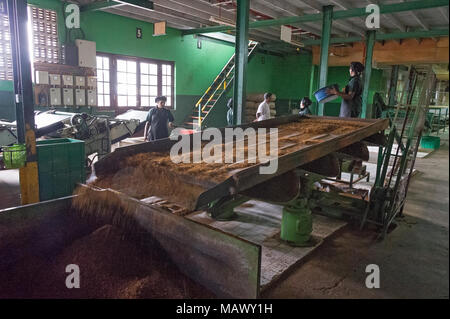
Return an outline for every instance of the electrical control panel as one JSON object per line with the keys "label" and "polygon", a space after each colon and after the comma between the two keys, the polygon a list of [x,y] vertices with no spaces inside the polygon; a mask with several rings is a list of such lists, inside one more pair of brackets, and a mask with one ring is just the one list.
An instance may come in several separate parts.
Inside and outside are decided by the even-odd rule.
{"label": "electrical control panel", "polygon": [[96,88],[97,86],[97,78],[94,76],[88,76],[87,79],[87,86],[92,88]]}
{"label": "electrical control panel", "polygon": [[59,88],[50,88],[50,105],[53,106],[58,106],[62,105],[61,100],[61,89]]}
{"label": "electrical control panel", "polygon": [[51,74],[49,75],[50,79],[50,84],[56,86],[60,86],[61,84],[61,78],[60,74]]}
{"label": "electrical control panel", "polygon": [[86,83],[85,77],[83,76],[76,76],[75,79],[75,85],[78,87],[85,87]]}
{"label": "electrical control panel", "polygon": [[85,89],[76,89],[75,92],[75,104],[78,106],[85,106],[86,104],[86,94]]}
{"label": "electrical control panel", "polygon": [[35,83],[37,84],[48,85],[49,83],[49,73],[46,71],[36,71],[35,76]]}
{"label": "electrical control panel", "polygon": [[95,90],[88,90],[87,92],[88,106],[97,106],[97,91]]}
{"label": "electrical control panel", "polygon": [[68,106],[73,106],[74,104],[74,90],[70,88],[64,88],[63,91],[63,105]]}
{"label": "electrical control panel", "polygon": [[66,86],[73,86],[73,76],[71,75],[62,75],[63,85]]}
{"label": "electrical control panel", "polygon": [[89,41],[77,39],[76,41],[75,39],[75,45],[77,46],[78,50],[78,65],[81,67],[86,67],[95,68],[96,66],[96,43],[92,41]]}

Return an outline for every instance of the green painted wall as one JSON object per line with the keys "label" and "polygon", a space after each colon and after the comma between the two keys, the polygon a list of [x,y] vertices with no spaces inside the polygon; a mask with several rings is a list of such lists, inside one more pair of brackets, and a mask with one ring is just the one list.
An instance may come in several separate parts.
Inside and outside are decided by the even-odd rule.
{"label": "green painted wall", "polygon": [[[81,25],[86,35],[86,39],[97,42],[97,51],[165,60],[176,61],[176,94],[185,95],[194,95],[208,87],[212,79],[217,75],[234,52],[233,47],[203,40],[201,49],[197,49],[197,40],[192,36],[182,37],[180,31],[169,28],[166,36],[153,37],[153,24],[139,21],[103,12],[87,12],[82,15]],[[136,27],[142,28],[143,39],[136,39]]]}
{"label": "green painted wall", "polygon": [[[298,108],[299,102],[303,96],[309,96],[309,85],[311,69],[312,55],[305,53],[284,57],[262,54],[259,53],[252,57],[248,64],[247,73],[247,94],[270,92],[275,93],[277,97],[276,104],[277,115],[285,115],[290,113],[289,108]],[[208,116],[205,125],[211,127],[220,127],[226,125],[226,113],[227,111],[226,102],[232,95],[232,90],[230,90],[226,99],[222,99],[219,103]]]}

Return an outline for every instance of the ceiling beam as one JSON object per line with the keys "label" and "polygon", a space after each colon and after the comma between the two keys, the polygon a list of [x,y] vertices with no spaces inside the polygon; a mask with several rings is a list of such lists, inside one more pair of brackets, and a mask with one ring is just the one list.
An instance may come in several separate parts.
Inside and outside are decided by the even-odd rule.
{"label": "ceiling beam", "polygon": [[[416,0],[416,1],[397,3],[385,5],[380,5],[380,13],[383,14],[433,8],[448,6],[449,4],[448,0],[436,0],[432,1],[426,0]],[[288,17],[277,19],[256,21],[250,23],[250,28],[262,28],[272,26],[286,25],[307,22],[321,21],[322,17],[322,13],[316,13],[318,14],[313,14],[294,17]],[[335,11],[333,14],[333,20],[345,19],[355,17],[364,17],[368,15],[365,10],[365,8],[355,8],[355,9]],[[233,27],[225,26],[219,26],[217,27],[213,27],[189,30],[184,31],[184,34],[191,34],[213,32],[221,32],[234,29]]]}
{"label": "ceiling beam", "polygon": [[[344,21],[335,21],[333,25],[333,28],[339,27],[340,29],[345,31],[348,32],[358,34],[362,36],[366,33],[360,29],[361,28],[350,22]],[[312,9],[317,11],[317,13],[319,13],[323,11],[322,5],[315,0],[300,0],[296,2],[302,3]]]}
{"label": "ceiling beam", "polygon": [[[296,11],[284,11],[281,13],[275,9],[273,5],[268,1],[260,0],[258,1],[251,1],[250,5],[252,10],[263,13],[271,17],[276,19],[282,17],[284,13],[289,16],[296,16],[302,14],[301,10]],[[302,24],[300,28],[317,36],[320,36],[321,32],[320,29],[312,27]],[[275,8],[280,9],[279,7],[275,7]],[[281,6],[284,3],[280,3]]]}
{"label": "ceiling beam", "polygon": [[148,0],[105,0],[103,1],[94,2],[80,6],[80,11],[83,12],[89,11],[93,11],[120,6],[127,5],[146,10],[153,10],[153,2]]}
{"label": "ceiling beam", "polygon": [[[349,10],[352,9],[352,6],[347,2],[343,0],[331,0],[332,3],[341,9],[345,10]],[[365,19],[361,17],[358,17],[358,18],[361,22],[364,27],[365,25]],[[387,30],[384,28],[380,28],[379,31],[385,33],[387,33]]]}
{"label": "ceiling beam", "polygon": [[410,12],[411,15],[421,27],[425,30],[430,30],[430,28],[418,15],[418,14],[413,11]]}
{"label": "ceiling beam", "polygon": [[[435,30],[426,30],[403,32],[385,33],[376,35],[376,41],[382,41],[399,39],[418,38],[427,38],[449,36],[449,29],[437,29]],[[360,42],[364,40],[362,37],[352,37],[348,38],[331,38],[330,43],[335,44],[355,42]],[[306,46],[316,45],[320,45],[321,40],[307,40],[302,42]]]}
{"label": "ceiling beam", "polygon": [[[236,19],[235,13],[229,11],[219,7],[215,6],[208,2],[199,0],[172,0],[168,1],[162,0],[156,0],[155,4],[176,10],[178,10],[174,8],[182,9],[187,8],[182,11],[190,14],[190,12],[195,13],[197,16],[207,18],[208,21],[211,16],[217,17],[221,17],[234,22]],[[263,30],[252,30],[251,35],[260,35],[263,37],[272,39],[280,37],[280,31],[272,28],[270,28]],[[230,29],[231,31],[234,27]]]}
{"label": "ceiling beam", "polygon": [[441,7],[437,9],[439,10],[439,11],[443,17],[446,21],[448,24],[449,22],[449,15],[448,8],[446,9],[445,7]]}
{"label": "ceiling beam", "polygon": [[[121,10],[120,7],[112,7],[114,8],[109,8],[105,10],[107,12],[118,15],[146,22],[153,23],[161,21],[162,20],[158,19],[152,18],[146,15],[144,15],[144,12],[138,13],[132,13],[128,11]],[[171,27],[172,28],[179,29],[188,28],[185,26],[181,25],[168,21],[167,22],[167,26]]]}
{"label": "ceiling beam", "polygon": [[[388,14],[383,15],[385,16],[386,20],[390,21],[396,28],[402,32],[406,32],[406,26],[401,23],[393,14],[388,15]],[[368,4],[372,4],[374,3],[373,0],[366,0],[367,5]],[[379,0],[375,1],[378,6],[380,6]],[[380,22],[384,20],[385,19],[380,19]]]}
{"label": "ceiling beam", "polygon": [[193,28],[198,28],[202,23],[192,21],[184,18],[179,17],[175,17],[171,15],[160,12],[152,11],[145,11],[135,7],[127,6],[121,6],[113,9],[117,10],[124,11],[134,14],[138,14],[142,16],[147,16],[157,21],[165,21],[173,23],[177,25],[184,26],[184,28],[190,27]]}
{"label": "ceiling beam", "polygon": [[[301,16],[306,14],[300,8],[294,5],[289,2],[273,0],[257,0],[254,2],[262,4],[272,9],[283,13],[280,15],[279,13],[276,18],[284,16]],[[343,32],[347,32],[349,28],[343,28],[335,25],[333,33],[337,34],[336,30]],[[316,33],[317,36],[320,36],[322,32],[321,33],[320,27],[313,27],[312,30],[317,30]],[[306,28],[310,28],[309,26]]]}

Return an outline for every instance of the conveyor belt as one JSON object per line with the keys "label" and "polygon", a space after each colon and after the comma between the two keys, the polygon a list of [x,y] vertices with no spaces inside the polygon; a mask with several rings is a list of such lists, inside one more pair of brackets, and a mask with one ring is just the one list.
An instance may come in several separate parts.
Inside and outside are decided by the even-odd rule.
{"label": "conveyor belt", "polygon": [[[259,128],[269,128],[280,127],[279,132],[279,156],[273,159],[278,161],[278,170],[273,174],[259,174],[260,163],[234,169],[239,163],[222,164],[216,169],[229,171],[229,176],[222,180],[203,179],[178,171],[177,175],[188,184],[200,185],[205,190],[197,197],[196,209],[204,207],[215,200],[227,196],[234,195],[289,171],[372,136],[382,131],[388,127],[388,120],[384,119],[376,120],[350,119],[341,119],[333,117],[315,117],[311,116],[304,118],[294,115],[239,126],[244,129],[248,127]],[[168,155],[172,146],[177,142],[168,138],[150,142],[119,148],[95,164],[95,173],[100,179],[107,176],[112,176],[125,167],[124,161],[134,155],[141,153],[152,153],[157,152]],[[300,144],[291,141],[298,133],[290,129],[282,128],[291,123],[305,123],[319,126],[323,123],[334,123],[333,127],[338,127],[346,123],[353,123],[356,128],[343,134],[336,134],[324,133],[307,138]],[[200,132],[190,136],[191,140]],[[202,164],[189,164],[193,166]],[[150,196],[155,194],[146,194]]]}

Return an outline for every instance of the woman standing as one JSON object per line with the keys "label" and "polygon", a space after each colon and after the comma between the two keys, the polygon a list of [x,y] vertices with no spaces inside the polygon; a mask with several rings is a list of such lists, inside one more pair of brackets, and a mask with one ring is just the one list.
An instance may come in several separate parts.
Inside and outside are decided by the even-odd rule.
{"label": "woman standing", "polygon": [[361,75],[364,70],[364,65],[359,62],[351,62],[349,71],[351,78],[346,86],[343,90],[343,92],[339,92],[334,88],[327,90],[327,93],[340,96],[342,100],[339,117],[353,117],[351,118],[359,117],[362,107],[362,97],[363,87],[361,77]]}

